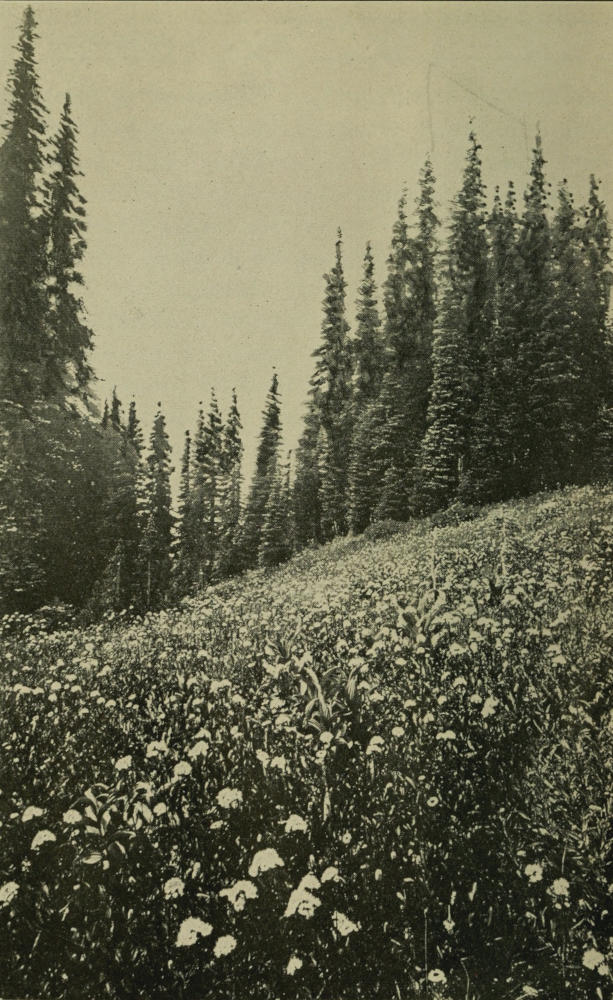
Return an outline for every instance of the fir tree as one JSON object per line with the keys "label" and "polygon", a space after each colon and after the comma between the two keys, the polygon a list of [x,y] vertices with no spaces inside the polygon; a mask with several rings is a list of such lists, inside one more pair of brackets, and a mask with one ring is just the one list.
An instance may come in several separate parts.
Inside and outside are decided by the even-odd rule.
{"label": "fir tree", "polygon": [[192,481],[192,444],[189,430],[186,430],[181,465],[178,505],[177,532],[174,546],[172,571],[174,596],[180,598],[191,593],[197,576],[197,569],[195,565],[196,551],[196,542],[194,536]]}
{"label": "fir tree", "polygon": [[290,458],[284,468],[279,468],[276,461],[269,474],[270,487],[263,517],[257,564],[262,567],[271,567],[287,560],[292,555],[292,542],[290,492]]}
{"label": "fir tree", "polygon": [[116,387],[113,388],[110,411],[110,425],[118,434],[122,429],[122,424],[121,415],[122,405],[116,391]]}
{"label": "fir tree", "polygon": [[51,352],[46,327],[46,279],[45,234],[41,216],[42,206],[40,178],[44,163],[45,109],[42,102],[35,61],[36,20],[32,8],[26,7],[17,46],[17,57],[9,76],[9,117],[4,126],[5,137],[0,158],[0,393],[18,402],[26,402],[41,394],[43,381],[43,372]]}
{"label": "fir tree", "polygon": [[353,390],[353,411],[354,419],[358,418],[361,412],[377,395],[382,374],[383,360],[383,341],[381,331],[381,322],[378,309],[374,273],[374,263],[370,241],[366,246],[364,261],[364,272],[357,302],[356,326],[355,335],[352,346],[354,361]]}
{"label": "fir tree", "polygon": [[238,536],[241,513],[242,463],[243,448],[241,435],[242,427],[235,388],[233,389],[231,405],[224,425],[221,454],[221,470],[219,494],[220,513],[219,517],[220,523],[216,561],[216,576],[221,578],[235,574],[240,567],[240,559],[238,550],[239,540]]}
{"label": "fir tree", "polygon": [[172,470],[170,462],[171,448],[166,430],[165,419],[159,402],[151,433],[149,451],[146,459],[147,477],[147,497],[146,520],[141,546],[141,584],[145,608],[149,609],[161,606],[168,592],[171,560],[170,556],[173,518],[171,512],[171,500],[170,477]]}
{"label": "fir tree", "polygon": [[349,327],[345,317],[346,284],[342,262],[342,236],[339,229],[336,245],[335,265],[324,277],[325,289],[321,343],[314,353],[316,364],[311,383],[312,404],[317,415],[319,444],[325,444],[319,451],[317,461],[324,478],[321,491],[321,530],[325,539],[346,531],[346,501],[348,464],[351,433],[351,398],[352,356],[348,337]]}
{"label": "fir tree", "polygon": [[47,376],[51,386],[62,384],[67,394],[78,394],[86,399],[92,374],[88,358],[92,345],[92,332],[85,323],[83,302],[79,294],[83,281],[79,266],[86,248],[85,200],[78,190],[77,178],[82,175],[79,169],[76,147],[77,129],[71,117],[70,95],[66,95],[58,133],[53,142],[53,166],[47,186],[46,226],[48,267],[48,310],[47,319],[52,349]]}
{"label": "fir tree", "polygon": [[135,400],[132,399],[129,406],[128,419],[126,430],[127,439],[139,457],[142,455],[144,444],[142,429],[137,413]]}
{"label": "fir tree", "polygon": [[267,504],[276,467],[281,435],[281,427],[278,377],[275,371],[262,415],[262,426],[259,439],[255,469],[240,531],[240,556],[242,569],[257,565],[263,523]]}
{"label": "fir tree", "polygon": [[491,276],[492,330],[484,350],[484,369],[483,388],[472,434],[470,462],[461,484],[462,499],[474,502],[489,502],[516,495],[520,490],[518,462],[519,430],[522,417],[517,365],[519,342],[517,307],[518,284],[520,280],[520,263],[517,246],[518,222],[514,185],[510,182],[504,207],[497,188],[489,224],[491,248],[490,262]]}
{"label": "fir tree", "polygon": [[461,477],[466,473],[474,418],[480,404],[485,346],[489,340],[490,316],[489,276],[484,187],[481,175],[480,145],[471,131],[462,187],[455,201],[448,244],[441,308],[434,339],[432,359],[433,378],[427,418],[428,426],[421,448],[415,480],[415,505],[430,510],[446,505],[455,497]]}

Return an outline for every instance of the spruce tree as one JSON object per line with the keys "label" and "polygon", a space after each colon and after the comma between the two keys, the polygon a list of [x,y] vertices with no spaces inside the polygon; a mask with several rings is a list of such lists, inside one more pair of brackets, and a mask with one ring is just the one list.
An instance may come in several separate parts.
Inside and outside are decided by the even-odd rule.
{"label": "spruce tree", "polygon": [[241,568],[254,567],[257,563],[266,508],[276,467],[281,437],[281,425],[278,375],[274,372],[270,388],[262,415],[262,423],[257,452],[255,469],[240,531],[240,552]]}
{"label": "spruce tree", "polygon": [[147,480],[147,496],[146,519],[141,545],[140,563],[141,571],[141,585],[144,605],[147,610],[160,607],[167,595],[170,575],[170,556],[173,519],[171,511],[171,497],[170,478],[172,470],[170,462],[171,448],[166,430],[165,419],[159,402],[150,437],[149,451],[146,458]]}
{"label": "spruce tree", "polygon": [[346,284],[342,262],[342,235],[339,228],[336,245],[335,264],[329,273],[324,275],[325,291],[321,343],[313,354],[316,360],[315,371],[311,381],[312,402],[318,419],[318,441],[320,445],[317,461],[323,476],[321,495],[321,530],[325,539],[346,531],[346,502],[351,426],[352,358],[349,338],[349,325],[345,317]]}
{"label": "spruce tree", "polygon": [[137,413],[135,400],[132,399],[129,406],[127,427],[126,428],[126,435],[128,440],[135,451],[139,458],[142,454],[144,446],[144,440],[141,425]]}
{"label": "spruce tree", "polygon": [[50,344],[46,327],[46,261],[40,177],[44,164],[45,111],[38,80],[35,57],[36,22],[32,7],[26,7],[17,44],[17,57],[8,79],[9,113],[4,126],[5,137],[0,158],[0,395],[18,402],[27,402],[40,395],[44,385],[43,373],[50,355]]}
{"label": "spruce tree", "polygon": [[352,346],[354,361],[353,386],[353,419],[358,419],[361,412],[377,395],[382,374],[383,362],[383,342],[374,275],[374,263],[370,241],[366,246],[363,277],[359,290],[359,296],[356,303],[357,309],[355,334]]}
{"label": "spruce tree", "polygon": [[461,498],[471,502],[490,502],[517,495],[520,490],[518,461],[519,431],[521,420],[521,389],[518,378],[517,361],[519,346],[517,302],[520,267],[517,244],[519,220],[517,216],[515,190],[511,181],[504,206],[497,188],[489,224],[491,250],[490,259],[490,280],[492,307],[492,329],[484,350],[484,366],[483,387],[473,429],[469,465],[461,484]]}
{"label": "spruce tree", "polygon": [[111,427],[118,433],[122,431],[122,422],[121,415],[122,405],[116,391],[116,387],[113,387],[109,419]]}
{"label": "spruce tree", "polygon": [[238,535],[241,515],[242,464],[243,448],[241,435],[242,427],[235,388],[233,389],[231,405],[223,429],[220,469],[219,504],[219,519],[220,523],[216,559],[215,576],[221,578],[232,575],[240,569],[240,560],[238,551],[239,539]]}
{"label": "spruce tree", "polygon": [[48,305],[47,321],[51,345],[47,376],[50,392],[54,385],[62,384],[66,394],[87,398],[92,373],[88,358],[92,345],[92,333],[85,321],[83,303],[79,293],[84,280],[79,268],[86,246],[85,200],[78,190],[77,180],[80,175],[76,148],[77,130],[71,115],[71,100],[67,93],[62,112],[59,130],[53,141],[52,169],[47,185],[47,200],[45,223],[47,241]]}
{"label": "spruce tree", "polygon": [[181,464],[178,503],[178,515],[176,527],[176,536],[173,547],[172,578],[172,587],[174,596],[179,599],[192,593],[194,582],[197,576],[197,569],[195,565],[196,547],[194,532],[192,481],[192,445],[190,431],[186,429]]}
{"label": "spruce tree", "polygon": [[272,567],[285,561],[292,555],[292,527],[290,485],[290,458],[284,468],[280,468],[276,460],[269,474],[270,488],[264,512],[258,555],[258,565],[262,567]]}
{"label": "spruce tree", "polygon": [[454,204],[446,257],[440,312],[435,330],[432,358],[433,377],[427,418],[428,426],[420,451],[414,486],[415,506],[424,510],[433,510],[445,505],[455,498],[461,477],[466,474],[474,420],[480,401],[483,376],[484,350],[489,338],[491,322],[490,311],[488,248],[486,230],[485,191],[481,175],[480,145],[471,131],[462,186]]}
{"label": "spruce tree", "polygon": [[519,335],[518,370],[522,418],[519,429],[518,454],[520,487],[522,493],[528,493],[556,483],[557,473],[554,450],[555,424],[553,402],[556,396],[555,370],[549,366],[553,330],[550,321],[552,286],[551,232],[548,217],[548,189],[545,177],[541,135],[537,133],[530,172],[530,181],[524,197],[524,211],[519,226],[518,247],[521,269],[517,292]]}

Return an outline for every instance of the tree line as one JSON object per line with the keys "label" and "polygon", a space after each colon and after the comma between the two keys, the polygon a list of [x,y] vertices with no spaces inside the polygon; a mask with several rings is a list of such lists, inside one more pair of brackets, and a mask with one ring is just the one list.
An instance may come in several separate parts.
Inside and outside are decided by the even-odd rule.
{"label": "tree line", "polygon": [[477,138],[471,131],[460,190],[454,200],[446,240],[436,212],[434,169],[428,158],[422,170],[413,214],[405,190],[400,198],[384,280],[378,290],[372,246],[367,243],[352,330],[349,322],[340,230],[331,269],[324,277],[323,319],[301,437],[294,457],[283,453],[279,380],[274,371],[263,411],[254,473],[248,491],[243,491],[241,418],[235,391],[224,419],[214,390],[206,407],[200,402],[193,431],[185,433],[176,506],[171,494],[172,452],[160,404],[146,446],[134,399],[125,411],[115,390],[100,415],[94,402],[93,335],[85,316],[80,267],[86,247],[86,206],[79,189],[78,134],[67,94],[56,134],[49,140],[35,57],[36,19],[29,6],[24,14],[8,86],[9,102],[0,162],[0,609],[28,611],[56,598],[98,614],[128,608],[145,611],[196,593],[204,586],[253,567],[275,565],[305,546],[363,530],[373,522],[419,517],[455,503],[481,504],[558,486],[611,477],[613,457],[613,355],[609,325],[610,231],[597,180],[591,177],[586,205],[577,209],[564,181],[552,209],[540,136],[536,138],[528,186],[520,208],[513,185],[488,208]]}

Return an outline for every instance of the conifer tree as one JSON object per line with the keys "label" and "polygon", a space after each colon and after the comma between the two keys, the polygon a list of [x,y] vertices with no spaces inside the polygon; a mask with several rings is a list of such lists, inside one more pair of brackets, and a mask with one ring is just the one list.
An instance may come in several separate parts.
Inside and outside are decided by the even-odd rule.
{"label": "conifer tree", "polygon": [[79,293],[83,280],[79,267],[86,248],[85,200],[78,190],[77,178],[82,175],[79,169],[76,147],[77,129],[71,117],[71,100],[67,93],[62,112],[59,130],[53,141],[53,163],[50,177],[46,185],[47,201],[45,224],[47,241],[48,303],[47,321],[51,345],[47,376],[50,386],[61,384],[68,395],[78,395],[87,399],[92,372],[88,358],[92,345],[92,332],[85,323],[83,303]]}
{"label": "conifer tree", "polygon": [[221,452],[219,497],[220,511],[219,519],[220,523],[216,561],[216,576],[221,578],[235,574],[240,567],[240,559],[238,550],[239,540],[238,536],[241,514],[242,462],[243,448],[241,434],[242,426],[235,389],[233,388],[231,405],[224,426]]}
{"label": "conifer tree", "polygon": [[522,419],[519,429],[518,453],[521,493],[528,493],[555,482],[557,472],[553,444],[555,432],[553,402],[556,398],[555,371],[549,367],[549,351],[552,347],[552,327],[550,321],[552,286],[551,232],[548,217],[548,190],[544,172],[545,163],[540,132],[536,137],[530,173],[530,182],[524,197],[524,211],[519,226],[518,247],[521,269],[517,292],[519,335],[518,370]]}
{"label": "conifer tree", "polygon": [[466,473],[474,418],[480,404],[484,348],[488,341],[491,326],[484,184],[481,175],[480,145],[471,131],[462,187],[455,201],[448,244],[441,306],[433,344],[432,365],[433,377],[428,412],[428,426],[421,448],[415,480],[415,503],[423,510],[434,510],[449,503],[456,495],[461,476]]}
{"label": "conifer tree", "polygon": [[128,419],[126,430],[127,439],[140,459],[144,446],[144,440],[141,425],[137,413],[135,400],[132,399],[129,406]]}
{"label": "conifer tree", "polygon": [[145,609],[152,609],[161,606],[168,592],[171,562],[170,557],[173,519],[171,511],[171,500],[170,477],[172,470],[170,462],[171,448],[166,430],[165,419],[159,402],[150,437],[149,451],[146,458],[147,478],[147,497],[146,520],[141,545],[141,584]]}
{"label": "conifer tree", "polygon": [[178,501],[178,513],[175,542],[173,546],[172,585],[175,598],[181,598],[191,593],[197,576],[197,567],[195,563],[197,547],[194,532],[192,481],[192,445],[190,431],[186,429],[181,464],[180,481]]}
{"label": "conifer tree", "polygon": [[116,387],[113,388],[110,411],[110,425],[118,434],[122,429],[122,424],[121,415],[122,405],[116,391]]}
{"label": "conifer tree", "polygon": [[511,181],[504,206],[497,188],[489,223],[491,250],[490,256],[492,317],[492,329],[484,350],[483,388],[473,428],[469,466],[460,485],[462,499],[474,502],[489,502],[516,495],[520,490],[518,475],[518,431],[522,418],[517,366],[519,343],[517,300],[520,271],[517,243],[519,222],[517,216],[515,190]]}
{"label": "conifer tree", "polygon": [[377,302],[371,242],[367,242],[364,260],[364,272],[357,302],[356,325],[355,335],[352,346],[354,361],[353,388],[353,415],[356,420],[364,408],[377,396],[383,369],[383,340],[381,330],[381,322]]}
{"label": "conifer tree", "polygon": [[106,430],[110,423],[110,412],[108,402],[109,401],[105,399],[101,423],[102,428]]}
{"label": "conifer tree", "polygon": [[24,14],[17,46],[17,57],[9,76],[9,115],[4,127],[5,136],[0,159],[0,395],[18,402],[26,402],[40,395],[44,369],[50,352],[46,326],[46,260],[40,179],[44,163],[45,108],[42,101],[35,60],[36,21],[32,8],[28,6]]}
{"label": "conifer tree", "polygon": [[329,273],[324,275],[325,289],[321,343],[313,354],[316,360],[315,371],[311,381],[312,404],[316,413],[318,426],[317,441],[320,446],[317,461],[323,478],[321,492],[321,530],[325,539],[346,531],[346,499],[351,428],[352,356],[348,337],[349,325],[345,317],[346,284],[342,262],[342,235],[339,228],[336,245],[335,264]]}
{"label": "conifer tree", "polygon": [[257,564],[262,567],[271,567],[287,560],[292,555],[292,528],[290,486],[290,463],[289,459],[284,468],[280,468],[276,460],[269,474],[270,487],[263,517]]}
{"label": "conifer tree", "polygon": [[201,403],[199,410],[196,433],[193,446],[192,455],[193,462],[191,515],[193,519],[194,566],[196,570],[196,578],[192,584],[197,588],[201,588],[212,579],[215,561],[215,552],[219,523],[218,486],[220,471],[222,444],[222,423],[215,392],[211,389],[211,398],[209,410],[206,416]]}
{"label": "conifer tree", "polygon": [[240,531],[240,550],[241,568],[254,567],[257,563],[266,508],[276,467],[281,437],[281,425],[278,377],[275,371],[262,415],[262,424],[256,458],[256,465]]}

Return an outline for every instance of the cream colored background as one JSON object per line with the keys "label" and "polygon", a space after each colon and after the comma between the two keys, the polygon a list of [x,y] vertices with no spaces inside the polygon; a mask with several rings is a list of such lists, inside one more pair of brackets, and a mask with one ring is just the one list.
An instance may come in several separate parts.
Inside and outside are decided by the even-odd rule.
{"label": "cream colored background", "polygon": [[[336,227],[343,227],[350,321],[366,239],[373,239],[378,281],[382,281],[397,201],[405,181],[414,199],[419,171],[428,150],[432,155],[442,216],[459,184],[471,113],[483,148],[484,176],[490,190],[512,178],[523,193],[536,122],[540,122],[551,183],[567,176],[579,204],[585,195],[590,171],[602,178],[604,199],[612,200],[613,3],[333,2],[218,3],[35,2],[39,24],[38,63],[52,129],[68,89],[78,126],[89,222],[86,302],[96,337],[95,363],[102,398],[115,385],[126,404],[134,392],[147,431],[157,398],[163,401],[178,465],[184,427],[193,426],[197,404],[215,386],[225,411],[233,384],[238,388],[250,469],[261,409],[274,364],[280,373],[286,446],[295,446],[319,331],[324,272],[332,265]],[[0,3],[0,78],[7,79],[23,3]]]}

